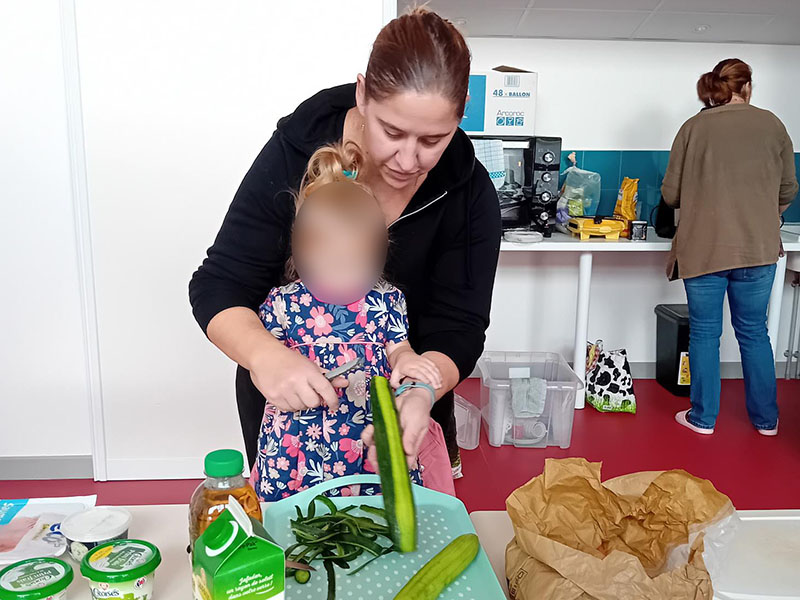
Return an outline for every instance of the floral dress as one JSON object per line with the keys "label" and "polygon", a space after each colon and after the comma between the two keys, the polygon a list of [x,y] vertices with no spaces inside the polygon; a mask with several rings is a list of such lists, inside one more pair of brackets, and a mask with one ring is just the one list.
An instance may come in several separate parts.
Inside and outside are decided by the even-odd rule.
{"label": "floral dress", "polygon": [[[335,413],[324,407],[293,412],[282,412],[267,402],[260,432],[254,476],[254,487],[262,501],[275,501],[334,477],[359,473],[374,473],[375,469],[366,458],[360,437],[365,427],[372,422],[372,413],[367,392],[370,378],[376,375],[389,377],[390,368],[386,352],[387,344],[407,341],[408,329],[406,303],[402,291],[381,280],[364,298],[345,307],[317,301],[300,280],[272,290],[260,308],[259,315],[265,327],[288,347],[300,352],[325,370],[331,370],[358,357],[363,359],[364,369],[348,373],[349,387],[338,390],[340,405]],[[375,486],[361,486],[361,490],[346,488],[335,491],[331,495],[375,494]],[[416,469],[411,474],[416,483],[422,483]]]}

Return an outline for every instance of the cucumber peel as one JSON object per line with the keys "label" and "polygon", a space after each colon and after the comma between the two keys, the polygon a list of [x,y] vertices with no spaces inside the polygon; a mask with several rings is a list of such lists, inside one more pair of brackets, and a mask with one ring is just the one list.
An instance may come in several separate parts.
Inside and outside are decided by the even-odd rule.
{"label": "cucumber peel", "polygon": [[378,464],[385,509],[385,517],[390,529],[391,539],[396,550],[404,553],[416,550],[417,536],[416,513],[408,467],[402,441],[402,432],[400,426],[392,388],[386,378],[379,376],[373,376],[370,382],[370,398],[375,432],[374,436],[378,457]]}

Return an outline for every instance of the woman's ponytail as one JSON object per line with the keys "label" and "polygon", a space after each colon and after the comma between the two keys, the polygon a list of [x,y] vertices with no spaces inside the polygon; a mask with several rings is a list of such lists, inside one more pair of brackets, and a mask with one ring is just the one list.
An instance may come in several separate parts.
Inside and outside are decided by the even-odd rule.
{"label": "woman's ponytail", "polygon": [[737,58],[731,58],[719,62],[713,70],[702,75],[697,82],[697,92],[699,98],[707,108],[729,104],[734,94],[745,97],[745,86],[752,83],[752,70],[748,64]]}

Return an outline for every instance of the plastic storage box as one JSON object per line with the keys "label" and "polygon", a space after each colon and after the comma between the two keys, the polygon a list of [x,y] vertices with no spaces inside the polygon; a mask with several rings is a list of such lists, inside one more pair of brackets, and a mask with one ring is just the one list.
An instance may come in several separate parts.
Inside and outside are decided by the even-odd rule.
{"label": "plastic storage box", "polygon": [[478,447],[480,438],[481,412],[479,408],[458,394],[454,395],[454,409],[457,433],[457,443],[460,448],[467,450],[472,450]]}
{"label": "plastic storage box", "polygon": [[656,306],[654,311],[657,316],[656,347],[656,378],[657,382],[676,396],[690,396],[690,381],[688,360],[689,340],[689,323],[688,304],[661,304]]}
{"label": "plastic storage box", "polygon": [[[489,443],[493,446],[512,444],[518,447],[539,448],[550,446],[570,447],[577,390],[583,389],[583,384],[561,355],[553,353],[519,352],[486,352],[478,362],[482,378],[481,399],[481,410],[487,429]],[[512,407],[511,379],[543,379],[546,383],[546,393],[543,410],[539,416],[515,417]]]}

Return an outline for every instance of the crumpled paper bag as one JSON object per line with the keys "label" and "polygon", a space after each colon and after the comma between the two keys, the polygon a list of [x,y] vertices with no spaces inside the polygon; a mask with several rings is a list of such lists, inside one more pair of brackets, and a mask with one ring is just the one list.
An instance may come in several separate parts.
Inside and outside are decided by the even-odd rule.
{"label": "crumpled paper bag", "polygon": [[[506,574],[511,598],[515,600],[570,600],[585,599],[608,600],[713,600],[711,579],[703,559],[703,529],[730,517],[735,512],[730,500],[709,482],[681,470],[635,473],[601,483],[601,463],[591,463],[581,458],[559,459],[547,459],[543,473],[512,493],[507,500],[507,509],[514,527],[515,537],[506,548]],[[677,567],[669,555],[682,547],[687,558]]]}

